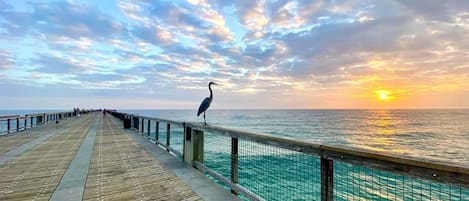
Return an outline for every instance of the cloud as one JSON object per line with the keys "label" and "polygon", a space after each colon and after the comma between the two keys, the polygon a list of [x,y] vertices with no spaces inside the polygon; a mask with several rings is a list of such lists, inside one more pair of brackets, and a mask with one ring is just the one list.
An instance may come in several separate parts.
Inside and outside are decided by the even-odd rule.
{"label": "cloud", "polygon": [[47,55],[40,55],[37,59],[32,61],[30,65],[36,65],[40,67],[34,70],[37,72],[39,72],[53,74],[66,74],[70,73],[79,72],[81,68],[76,65],[75,65],[63,58]]}
{"label": "cloud", "polygon": [[446,21],[453,21],[455,16],[456,16],[460,13],[467,13],[467,10],[469,10],[469,4],[467,1],[463,0],[443,1],[443,2],[436,0],[429,0],[424,4],[417,0],[398,0],[398,2],[402,4],[417,15],[425,18],[429,20]]}
{"label": "cloud", "polygon": [[32,12],[28,12],[11,10],[3,10],[0,15],[6,22],[7,31],[12,34],[14,33],[22,36],[25,34],[43,34],[57,36],[64,36],[72,38],[88,37],[91,38],[108,38],[120,33],[123,29],[122,24],[114,20],[111,16],[105,15],[95,8],[82,4],[69,1],[62,2],[40,3],[33,2],[28,5],[32,8]]}
{"label": "cloud", "polygon": [[0,49],[0,71],[3,71],[9,69],[10,67],[11,60],[12,60],[9,55],[6,51]]}
{"label": "cloud", "polygon": [[132,31],[133,35],[144,41],[154,45],[161,46],[170,45],[178,41],[172,37],[174,36],[167,30],[163,29],[159,27],[140,27]]}

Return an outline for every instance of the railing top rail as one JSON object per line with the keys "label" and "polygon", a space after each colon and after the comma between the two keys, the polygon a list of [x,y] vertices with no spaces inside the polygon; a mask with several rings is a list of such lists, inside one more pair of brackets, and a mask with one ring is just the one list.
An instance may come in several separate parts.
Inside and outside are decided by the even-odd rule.
{"label": "railing top rail", "polygon": [[0,116],[0,119],[2,119],[15,118],[20,117],[20,115],[6,115],[4,116]]}
{"label": "railing top rail", "polygon": [[50,112],[40,113],[26,114],[24,115],[28,115],[28,117],[32,116],[36,116],[49,115],[58,114],[73,113],[73,111],[59,111],[57,112]]}
{"label": "railing top rail", "polygon": [[129,115],[133,115],[132,116],[145,119],[150,120],[158,121],[162,122],[166,122],[171,124],[180,125],[178,126],[183,126],[185,122],[172,120],[160,118],[144,116],[140,115],[127,114]]}
{"label": "railing top rail", "polygon": [[346,147],[325,145],[321,145],[321,149],[327,151],[345,154],[368,158],[373,159],[389,161],[390,162],[404,164],[412,166],[417,166],[439,170],[469,175],[469,168],[468,164],[452,162],[448,161],[440,161],[432,159],[420,158],[415,157],[398,155],[387,153],[373,151],[351,147]]}
{"label": "railing top rail", "polygon": [[40,116],[47,115],[64,114],[68,113],[72,113],[74,111],[59,111],[61,112],[56,112],[38,113],[28,114],[24,114],[24,116],[18,115],[8,115],[0,116],[0,120],[14,119],[18,118],[22,119],[27,118]]}

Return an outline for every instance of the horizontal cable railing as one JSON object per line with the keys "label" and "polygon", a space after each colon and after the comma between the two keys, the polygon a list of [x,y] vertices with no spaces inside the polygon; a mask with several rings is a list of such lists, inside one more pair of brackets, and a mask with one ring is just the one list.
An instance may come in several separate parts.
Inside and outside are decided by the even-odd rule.
{"label": "horizontal cable railing", "polygon": [[148,138],[168,151],[173,153],[189,164],[217,180],[221,184],[243,198],[251,200],[469,200],[469,169],[467,164],[460,164],[399,156],[354,148],[323,145],[269,135],[191,122],[182,122],[110,111],[113,115],[124,121],[124,128],[133,128],[139,131]]}

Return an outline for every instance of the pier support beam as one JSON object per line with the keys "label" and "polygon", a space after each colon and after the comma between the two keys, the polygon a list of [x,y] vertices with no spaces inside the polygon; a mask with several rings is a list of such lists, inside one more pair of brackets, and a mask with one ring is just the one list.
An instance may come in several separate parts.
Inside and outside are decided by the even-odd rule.
{"label": "pier support beam", "polygon": [[183,158],[185,162],[194,166],[194,161],[198,162],[203,163],[204,157],[204,135],[203,131],[195,130],[189,127],[185,127],[184,138],[184,143]]}

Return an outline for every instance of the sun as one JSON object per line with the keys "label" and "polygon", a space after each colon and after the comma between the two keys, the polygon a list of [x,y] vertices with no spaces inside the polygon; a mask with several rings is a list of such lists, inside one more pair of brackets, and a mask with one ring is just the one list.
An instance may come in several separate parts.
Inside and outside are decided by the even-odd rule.
{"label": "sun", "polygon": [[384,100],[388,100],[389,98],[388,94],[384,93],[380,93],[382,94],[379,94],[379,99]]}
{"label": "sun", "polygon": [[375,90],[374,92],[378,99],[382,101],[387,101],[391,99],[392,99],[392,92],[388,90]]}

